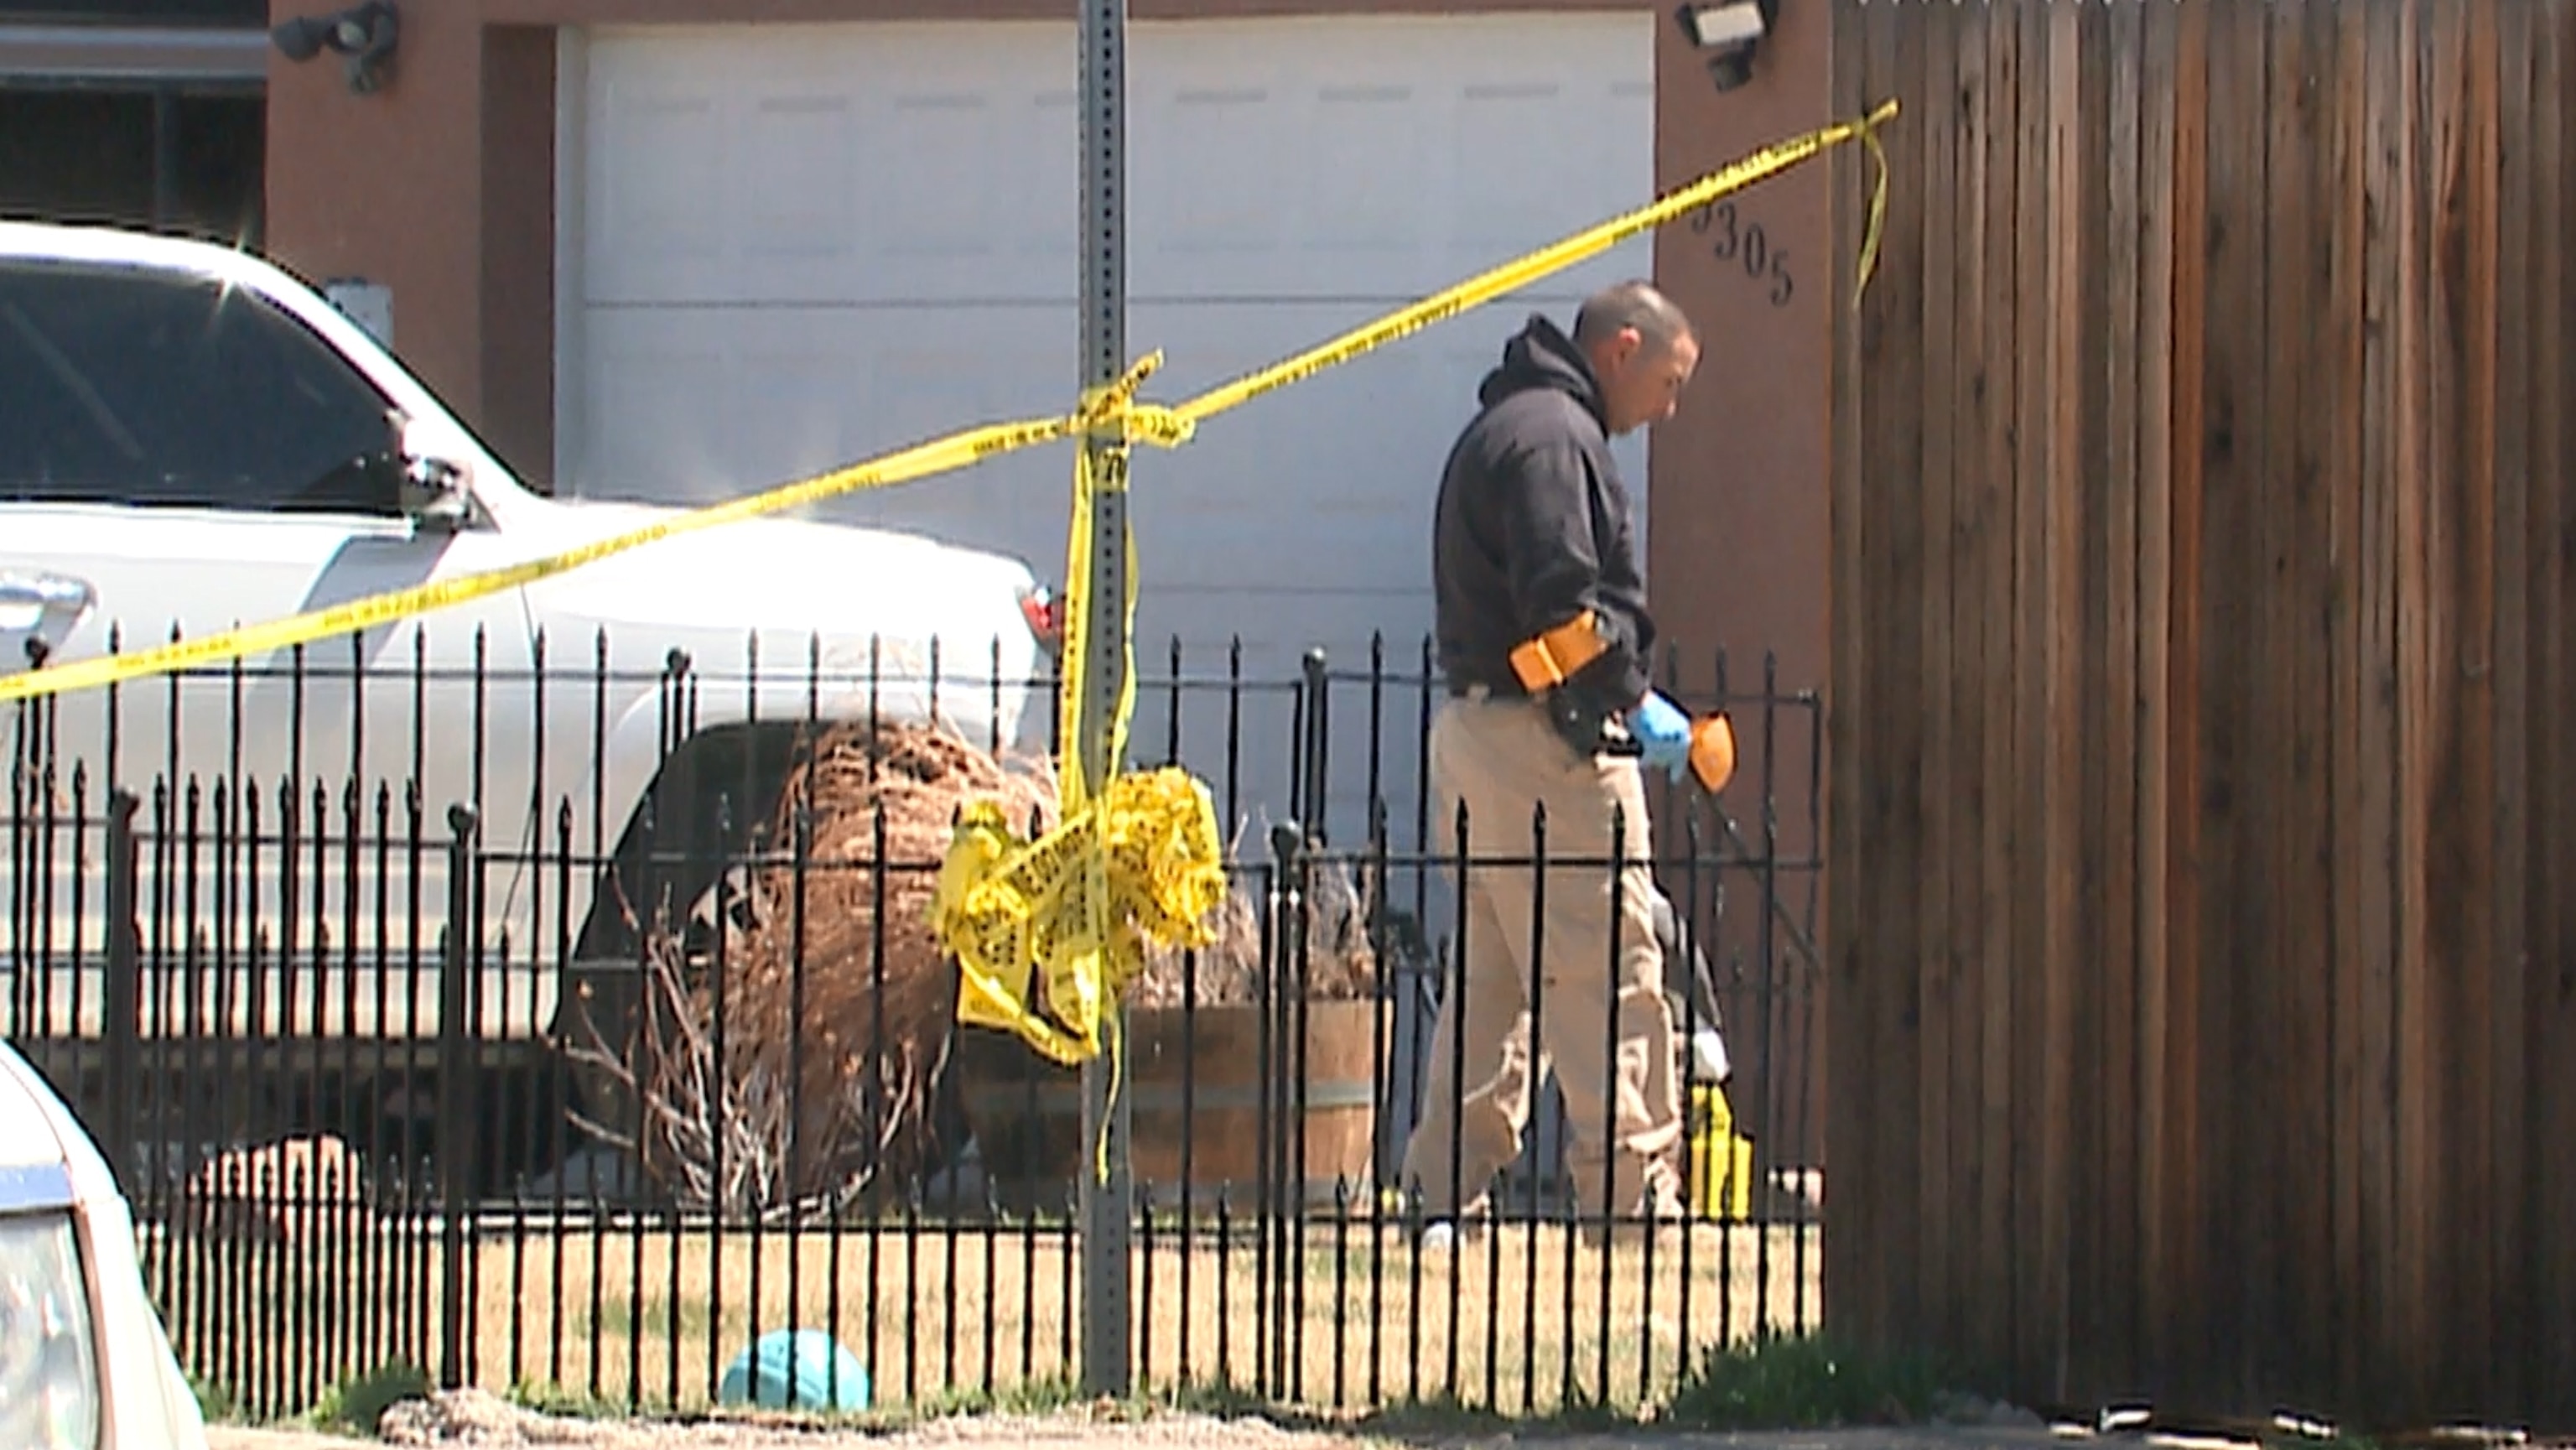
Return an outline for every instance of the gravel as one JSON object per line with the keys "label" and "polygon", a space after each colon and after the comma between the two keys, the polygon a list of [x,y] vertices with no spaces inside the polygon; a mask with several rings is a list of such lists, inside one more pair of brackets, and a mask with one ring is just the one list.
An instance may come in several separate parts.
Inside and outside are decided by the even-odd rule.
{"label": "gravel", "polygon": [[[1213,1450],[1364,1450],[1392,1442],[1333,1431],[1290,1429],[1262,1420],[1163,1411],[1142,1417],[1118,1410],[1069,1410],[1034,1416],[996,1414],[945,1418],[894,1431],[824,1430],[745,1416],[685,1424],[586,1420],[541,1414],[479,1391],[465,1390],[400,1404],[385,1415],[380,1440],[363,1441],[304,1431],[209,1427],[213,1450],[349,1450],[358,1446],[583,1447],[588,1450],[928,1450],[932,1447],[990,1447],[999,1450],[1102,1450],[1111,1446],[1203,1446]],[[1539,1444],[1557,1450],[1954,1450],[1988,1446],[2032,1450],[2051,1445],[2052,1437],[2004,1407],[1992,1406],[1973,1423],[1884,1430],[1711,1435],[1637,1429],[1598,1435],[1465,1428],[1450,1434],[1406,1433],[1401,1444],[1421,1450],[1501,1450]]]}
{"label": "gravel", "polygon": [[586,1450],[700,1450],[901,1450],[905,1447],[965,1446],[1013,1447],[1017,1450],[1087,1450],[1113,1445],[1202,1445],[1225,1450],[1354,1450],[1373,1442],[1331,1433],[1292,1431],[1258,1419],[1229,1419],[1178,1413],[1145,1416],[1072,1410],[1041,1416],[985,1415],[939,1419],[898,1431],[824,1430],[744,1416],[682,1424],[644,1421],[597,1421],[541,1414],[480,1391],[466,1390],[398,1404],[384,1416],[378,1441],[359,1441],[314,1431],[209,1427],[213,1450],[343,1450],[362,1445],[490,1447],[582,1447]]}

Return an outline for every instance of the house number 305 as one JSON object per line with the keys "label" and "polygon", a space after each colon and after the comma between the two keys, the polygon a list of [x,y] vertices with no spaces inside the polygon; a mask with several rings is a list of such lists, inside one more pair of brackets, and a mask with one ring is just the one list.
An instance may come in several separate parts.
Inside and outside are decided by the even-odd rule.
{"label": "house number 305", "polygon": [[1722,264],[1740,264],[1747,276],[1757,282],[1768,282],[1768,303],[1776,307],[1785,305],[1793,295],[1794,283],[1788,267],[1788,250],[1771,244],[1760,221],[1741,221],[1733,201],[1721,201],[1694,214],[1690,225],[1694,233],[1706,236],[1715,232],[1710,244],[1711,256]]}

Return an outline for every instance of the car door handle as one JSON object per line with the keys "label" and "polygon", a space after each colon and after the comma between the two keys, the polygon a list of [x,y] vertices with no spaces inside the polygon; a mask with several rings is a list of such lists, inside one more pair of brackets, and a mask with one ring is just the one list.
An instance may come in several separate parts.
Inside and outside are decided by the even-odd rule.
{"label": "car door handle", "polygon": [[[96,603],[96,589],[84,579],[47,572],[0,571],[0,635],[18,639],[25,664],[41,667]],[[0,658],[0,668],[16,668],[19,661]]]}

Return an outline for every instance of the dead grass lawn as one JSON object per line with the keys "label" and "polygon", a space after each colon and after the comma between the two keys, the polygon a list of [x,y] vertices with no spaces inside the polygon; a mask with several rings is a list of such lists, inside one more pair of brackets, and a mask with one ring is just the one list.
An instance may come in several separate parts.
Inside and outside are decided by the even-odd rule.
{"label": "dead grass lawn", "polygon": [[[1137,1240],[1132,1274],[1139,1381],[1158,1388],[1210,1385],[1325,1410],[1427,1399],[1541,1414],[1575,1399],[1607,1399],[1628,1406],[1669,1392],[1683,1366],[1721,1342],[1819,1321],[1820,1229],[1708,1224],[1623,1235],[1607,1252],[1558,1226],[1506,1226],[1452,1251],[1415,1252],[1397,1224],[1377,1230],[1364,1221],[1276,1228],[1267,1244],[1242,1226],[1222,1244],[1203,1226],[1185,1249],[1168,1226]],[[982,1396],[1006,1401],[1065,1382],[1077,1365],[1078,1246],[1064,1230],[925,1225],[711,1235],[706,1228],[568,1229],[530,1222],[522,1236],[488,1227],[466,1256],[474,1313],[463,1337],[470,1382],[488,1390],[665,1412],[706,1406],[724,1362],[762,1330],[791,1325],[828,1328],[867,1366],[878,1407],[929,1406]],[[382,1307],[415,1299],[423,1275],[435,1305],[445,1264],[434,1235],[425,1242],[327,1245],[310,1261],[358,1265],[326,1278],[282,1256],[253,1274],[201,1259],[161,1294],[184,1358],[211,1378],[253,1385],[245,1409],[293,1413],[341,1378],[394,1358],[436,1365],[445,1334],[436,1314],[399,1324]]]}

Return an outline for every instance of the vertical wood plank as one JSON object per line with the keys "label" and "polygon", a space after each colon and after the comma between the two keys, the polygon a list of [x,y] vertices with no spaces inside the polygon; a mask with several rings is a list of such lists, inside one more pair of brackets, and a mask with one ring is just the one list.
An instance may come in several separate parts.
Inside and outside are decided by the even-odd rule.
{"label": "vertical wood plank", "polygon": [[2501,304],[2500,278],[2501,82],[2497,0],[2466,0],[2466,111],[2459,177],[2464,259],[2457,309],[2463,335],[2460,521],[2451,542],[2462,614],[2456,648],[2459,809],[2449,818],[2460,850],[2451,863],[2461,934],[2456,949],[2461,1000],[2451,1049],[2471,1070],[2455,1078],[2458,1158],[2443,1179],[2450,1201],[2448,1240],[2458,1257],[2453,1318],[2468,1329],[2454,1341],[2457,1389],[2488,1404],[2498,1358],[2509,1346],[2497,1336],[2497,1203],[2503,1183],[2494,1111],[2502,1063],[2493,1050],[2493,1023],[2503,1002],[2498,837],[2499,684],[2497,538]]}
{"label": "vertical wood plank", "polygon": [[2086,225],[2080,169],[2085,96],[2079,46],[2082,9],[2063,5],[2040,8],[2048,53],[2043,307],[2046,392],[2041,396],[2040,583],[2037,610],[2039,703],[2032,774],[2043,784],[2035,876],[2041,913],[2037,960],[2023,969],[2038,985],[2038,1003],[2028,1049],[2040,1062],[2030,1112],[2037,1125],[2025,1176],[2037,1179],[2026,1242],[2036,1263],[2025,1352],[2034,1379],[2060,1399],[2066,1390],[2063,1348],[2070,1324],[2071,1202],[2086,1175],[2076,1152],[2074,1120],[2091,1094],[2078,1091],[2076,1068],[2078,989],[2077,911],[2084,797],[2082,740],[2085,513],[2082,504],[2086,475],[2083,427],[2087,375],[2081,368],[2084,312],[2080,271]]}
{"label": "vertical wood plank", "polygon": [[2196,853],[2205,889],[2197,924],[2204,976],[2198,1024],[2202,1050],[2200,1148],[2207,1170],[2193,1207],[2208,1253],[2203,1327],[2212,1392],[2238,1394],[2258,1326],[2247,1317],[2264,1296],[2249,1240],[2258,1200],[2276,1191],[2253,1156],[2262,1120],[2239,1105],[2268,1102],[2272,1063],[2246,1030],[2264,984],[2271,867],[2260,845],[2269,819],[2269,756],[2278,691],[2269,646],[2261,540],[2266,436],[2264,220],[2274,205],[2265,184],[2265,6],[2228,3],[2213,7],[2208,92],[2207,212],[2200,245],[2205,257],[2208,324],[2200,364],[2205,409],[2194,445],[2204,467],[2203,555],[2194,580],[2207,614],[2199,654],[2202,841]]}
{"label": "vertical wood plank", "polygon": [[2336,1325],[2314,1307],[2334,1302],[2336,1288],[2336,1200],[2328,1164],[2341,1106],[2336,1090],[2335,985],[2343,969],[2336,947],[2335,749],[2339,734],[2334,660],[2348,593],[2336,536],[2336,493],[2349,487],[2358,467],[2359,270],[2351,204],[2359,199],[2359,110],[2348,105],[2359,20],[2354,7],[2309,0],[2306,28],[2308,63],[2301,132],[2309,218],[2291,274],[2304,280],[2306,356],[2300,364],[2304,403],[2298,418],[2300,495],[2291,530],[2298,553],[2297,673],[2291,692],[2300,709],[2294,746],[2298,801],[2289,885],[2296,993],[2291,1009],[2307,1031],[2297,1062],[2293,1120],[2285,1137],[2285,1169],[2295,1173],[2300,1270],[2285,1288],[2300,1370],[2297,1389],[2316,1405],[2337,1402]]}
{"label": "vertical wood plank", "polygon": [[[1831,350],[1832,428],[1829,541],[1831,654],[1827,671],[1832,691],[1824,718],[1829,762],[1824,852],[1830,878],[1843,886],[1826,893],[1830,987],[1837,1001],[1864,1003],[1871,989],[1874,947],[1864,883],[1876,877],[1878,846],[1859,829],[1867,768],[1856,746],[1872,704],[1868,619],[1885,606],[1865,574],[1863,542],[1868,525],[1862,446],[1875,400],[1867,381],[1850,274],[1831,268],[1837,346]],[[1828,1162],[1856,1166],[1839,1177],[1834,1209],[1838,1230],[1826,1240],[1821,1296],[1824,1316],[1857,1344],[1894,1344],[1898,1327],[1887,1323],[1878,1289],[1886,1233],[1869,1194],[1880,1146],[1876,1130],[1887,1096],[1870,1060],[1865,1013],[1829,1013],[1825,1033],[1831,1085],[1825,1106]],[[1837,113],[1853,114],[1866,104],[1857,28],[1868,21],[1868,7],[1857,0],[1839,0],[1830,52]],[[1849,205],[1836,205],[1831,220],[1839,255],[1852,255],[1862,229]],[[1845,147],[1833,163],[1842,175],[1860,174]],[[1901,179],[1891,178],[1891,211],[1897,206]]]}
{"label": "vertical wood plank", "polygon": [[2472,1396],[2490,1360],[2490,1294],[2480,1200],[2494,1191],[2487,1114],[2492,1064],[2482,1026],[2491,1011],[2493,838],[2492,468],[2494,423],[2494,199],[2492,34],[2485,0],[2447,0],[2441,5],[2436,77],[2434,270],[2430,333],[2434,398],[2429,420],[2434,464],[2427,510],[2424,684],[2431,755],[2422,798],[2426,921],[2428,1127],[2434,1138],[2415,1161],[2431,1177],[2425,1191],[2436,1250],[2433,1304],[2443,1343],[2427,1365],[2446,1395]]}
{"label": "vertical wood plank", "polygon": [[2492,621],[2494,637],[2493,923],[2497,936],[2491,958],[2496,976],[2490,1009],[2480,1027],[2494,1080],[2486,1110],[2494,1178],[2488,1198],[2485,1276],[2490,1287],[2488,1383],[2497,1401],[2527,1404],[2530,1386],[2524,1372],[2533,1288],[2527,1196],[2513,1187],[2529,1183],[2534,1168],[2521,1137],[2529,1099],[2522,1033],[2528,1015],[2527,978],[2531,948],[2529,909],[2532,854],[2531,697],[2531,437],[2533,413],[2527,387],[2536,363],[2531,312],[2534,119],[2531,86],[2534,4],[2485,2],[2483,63],[2496,71],[2494,228],[2495,418]]}
{"label": "vertical wood plank", "polygon": [[2011,266],[2020,294],[2014,334],[2015,367],[2009,466],[2013,490],[2008,611],[2012,668],[2004,683],[2014,761],[2003,861],[2010,914],[2006,1027],[1999,1044],[2007,1073],[2004,1103],[2010,1360],[2021,1383],[2039,1384],[2037,1311],[2043,1262],[2039,1197],[2043,1187],[2039,1118],[2044,1109],[2046,941],[2047,803],[2055,784],[2047,778],[2047,530],[2049,398],[2058,381],[2052,369],[2048,247],[2057,200],[2049,190],[2051,56],[2049,6],[2015,5],[2019,49],[2020,117],[2016,142],[2017,190]]}
{"label": "vertical wood plank", "polygon": [[[2397,923],[2394,1003],[2397,1112],[2394,1134],[2397,1212],[2391,1251],[2396,1277],[2386,1323],[2409,1342],[2425,1345],[2434,1331],[2432,1258],[2437,1257],[2429,1153],[2433,1124],[2434,1021],[2429,976],[2429,911],[2424,864],[2427,802],[2432,792],[2435,744],[2429,728],[2433,671],[2428,612],[2427,509],[2436,463],[2430,441],[2430,273],[2435,215],[2430,177],[2438,149],[2439,3],[2407,6],[2404,95],[2410,112],[2405,142],[2407,188],[2399,210],[2397,457],[2395,554],[2398,670]],[[2400,1392],[2410,1393],[2427,1378],[2417,1369]]]}
{"label": "vertical wood plank", "polygon": [[[2376,1366],[2413,1341],[2395,1322],[2401,1293],[2396,1110],[2399,927],[2397,499],[2410,468],[2403,423],[2411,313],[2402,289],[2410,255],[2413,0],[2383,0],[2368,7],[2366,312],[2363,466],[2357,503],[2359,600],[2356,744],[2353,902],[2356,1059],[2351,1099],[2359,1122],[2358,1154],[2350,1190],[2356,1199],[2364,1271],[2353,1330],[2361,1363]],[[2372,1374],[2358,1387],[2366,1407],[2385,1403],[2387,1382]]]}
{"label": "vertical wood plank", "polygon": [[2165,475],[2168,538],[2164,737],[2165,774],[2159,818],[2166,835],[2163,961],[2157,1105],[2164,1116],[2154,1145],[2159,1186],[2151,1215],[2157,1272],[2152,1278],[2157,1386],[2190,1386],[2206,1365],[2209,1346],[2196,1312],[2212,1279],[2199,1227],[2203,1169],[2211,1152],[2202,1132],[2200,1081],[2218,1062],[2205,1059],[2201,1032],[2202,952],[2198,927],[2205,878],[2199,753],[2203,475],[2204,384],[2201,364],[2208,318],[2205,233],[2208,223],[2210,0],[2183,0],[2175,7],[2171,159],[2171,220],[2166,237],[2169,330]]}
{"label": "vertical wood plank", "polygon": [[2140,7],[2142,64],[2139,108],[2139,486],[2138,837],[2137,934],[2138,1249],[2136,1330],[2142,1363],[2141,1388],[2156,1389],[2178,1352],[2169,1331],[2182,1266],[2167,1213],[2176,1193],[2168,1146],[2176,1140],[2172,998],[2175,932],[2174,820],[2175,558],[2174,461],[2177,299],[2175,290],[2176,110],[2181,88],[2178,6]]}
{"label": "vertical wood plank", "polygon": [[[1922,957],[1924,693],[1920,625],[1923,609],[1923,516],[1919,502],[1878,512],[1869,566],[1889,604],[1877,626],[1880,654],[1875,790],[1890,877],[1873,895],[1872,912],[1896,952],[1883,959],[1894,969],[1872,1008],[1876,1068],[1894,1082],[1911,1081],[1919,1070],[1919,1038],[1914,1028]],[[1882,242],[1882,265],[1905,282],[1882,293],[1873,285],[1867,309],[1870,333],[1886,354],[1873,374],[1885,383],[1887,403],[1869,441],[1873,477],[1919,479],[1923,471],[1924,235],[1921,131],[1908,126],[1893,128],[1884,139],[1890,174],[1915,177],[1906,225],[1891,229]],[[1904,1264],[1912,1257],[1918,1182],[1911,1154],[1904,1151],[1922,1117],[1920,1100],[1893,1093],[1881,1118],[1880,1183],[1874,1186],[1890,1257],[1882,1265],[1887,1322],[1908,1327],[1918,1322],[1916,1284]],[[1865,71],[1880,92],[1895,92],[1920,70],[1921,26],[1908,23],[1903,7],[1881,3],[1869,28]]]}
{"label": "vertical wood plank", "polygon": [[2282,0],[2263,8],[2269,21],[2267,197],[2264,495],[2260,504],[2265,653],[2270,687],[2261,771],[2270,808],[2251,828],[2261,832],[2272,889],[2266,893],[2264,965],[2248,974],[2266,989],[2248,995],[2250,1040],[2268,1042],[2260,1057],[2271,1067],[2261,1097],[2274,1108],[2251,1118],[2260,1146],[2248,1173],[2271,1185],[2248,1245],[2255,1297],[2249,1343],[2263,1381],[2297,1403],[2316,1405],[2330,1389],[2319,1345],[2325,1325],[2303,1306],[2322,1302],[2326,1287],[2315,1267],[2328,1261],[2327,1216],[2312,1163],[2315,1145],[2324,1142],[2327,941],[2322,743],[2314,725],[2326,692],[2317,590],[2310,581],[2311,541],[2320,534],[2321,424],[2335,406],[2312,372],[2323,351],[2329,267],[2315,247],[2326,202],[2316,184],[2324,159],[2316,75],[2325,58],[2311,42],[2311,22],[2332,0]]}
{"label": "vertical wood plank", "polygon": [[2077,533],[2069,560],[2075,598],[2070,614],[2072,699],[2066,721],[2072,839],[2067,848],[2072,886],[2066,1004],[2065,1162],[2061,1172],[2066,1237],[2063,1324],[2056,1330],[2059,1402],[2097,1403],[2105,1383],[2101,1368],[2106,1335],[2103,1227],[2110,1170],[2104,1151],[2113,1016],[2102,1009],[2115,984],[2113,891],[2124,902],[2131,870],[2109,871],[2113,778],[2125,764],[2109,737],[2127,682],[2125,664],[2132,643],[2112,634],[2114,573],[2108,557],[2114,531],[2127,533],[2113,517],[2135,500],[2124,481],[2113,478],[2107,355],[2114,308],[2110,292],[2110,156],[2112,7],[2079,7],[2074,13],[2075,125],[2067,190],[2075,231],[2068,299],[2071,360],[2067,389],[2075,419],[2072,439]]}
{"label": "vertical wood plank", "polygon": [[1922,1251],[1914,1267],[1926,1316],[1919,1320],[1936,1343],[1949,1340],[1959,1285],[1955,1256],[1943,1250],[1959,1227],[1953,1215],[1951,1080],[1957,1069],[1952,1023],[1959,958],[1953,930],[1954,848],[1962,819],[1955,807],[1958,697],[1962,681],[1954,656],[1958,499],[1955,492],[1964,374],[1953,362],[1962,315],[1957,284],[1965,248],[1960,245],[1961,115],[1968,103],[1958,86],[1960,10],[1946,8],[1910,12],[1905,22],[1924,36],[1920,69],[1907,89],[1922,139],[1924,189],[1922,274],[1925,303],[1920,399],[1925,435],[1922,478],[1924,571],[1921,649],[1925,679],[1924,836],[1918,1099],[1923,1106],[1916,1154]]}
{"label": "vertical wood plank", "polygon": [[2146,169],[2141,126],[2141,82],[2152,73],[2141,5],[2110,6],[2093,32],[2100,42],[2087,73],[2105,89],[2104,137],[2086,207],[2102,217],[2102,339],[2095,363],[2102,434],[2102,700],[2098,872],[2101,972],[2092,1010],[2097,1024],[2098,1092],[2092,1153],[2099,1165],[2098,1203],[2086,1227],[2093,1269],[2081,1285],[2090,1313],[2081,1323],[2095,1346],[2085,1376],[2099,1394],[2112,1393],[2137,1357],[2141,1094],[2141,922],[2153,867],[2138,819],[2148,765],[2142,735],[2149,624],[2141,595],[2145,584],[2141,427],[2150,381],[2141,328],[2142,233],[2155,209],[2146,196],[2157,181]]}
{"label": "vertical wood plank", "polygon": [[2338,1402],[2351,1403],[2364,1382],[2353,1341],[2365,1312],[2363,1290],[2369,1267],[2363,1224],[2361,1123],[2373,1109],[2363,1079],[2360,1019],[2362,916],[2382,899],[2372,883],[2355,800],[2385,766],[2361,754],[2362,695],[2369,689],[2362,652],[2362,504],[2368,490],[2365,427],[2373,412],[2364,385],[2366,255],[2370,220],[2364,183],[2368,115],[2366,6],[2328,6],[2332,59],[2322,67],[2328,93],[2325,232],[2326,326],[2319,385],[2330,417],[2325,466],[2328,557],[2324,580],[2326,681],[2320,696],[2328,702],[2324,827],[2332,865],[2322,886],[2331,903],[2324,926],[2331,983],[2322,1003],[2329,1053],[2323,1090],[2330,1122],[2316,1141],[2326,1146],[2324,1241],[2329,1269],[2324,1325]]}
{"label": "vertical wood plank", "polygon": [[1991,6],[1962,6],[1950,11],[1956,30],[1959,114],[1955,320],[1950,369],[1963,391],[1954,433],[1951,640],[1955,724],[1950,769],[1959,808],[1957,829],[1944,839],[1949,856],[1951,994],[1947,1019],[1950,1054],[1943,1112],[1947,1120],[1947,1211],[1952,1226],[1944,1272],[1957,1289],[1940,1327],[1946,1341],[1976,1354],[1985,1241],[1982,1101],[1987,889],[1982,852],[1989,801],[1987,696],[1994,663],[1988,655],[1986,625],[1997,491],[1989,440],[1996,401],[1987,332],[1994,305],[1990,292],[1992,238],[1998,224],[1990,203],[1999,109],[1992,65],[1994,12]]}
{"label": "vertical wood plank", "polygon": [[2408,752],[2416,773],[2413,885],[2423,913],[2413,1041],[2419,1133],[2407,1158],[2423,1219],[2426,1289],[2422,1313],[2436,1338],[2422,1364],[2429,1391],[2466,1395],[2484,1366],[2483,1331],[2470,1329],[2484,1285],[2476,1254],[2462,1237],[2475,1231],[2461,1200],[2462,1187],[2486,1188],[2485,1123],[2474,1107],[2486,1094],[2488,1065],[2470,1025],[2483,1017],[2491,962],[2485,891],[2491,872],[2492,783],[2488,727],[2492,661],[2486,611],[2491,393],[2479,338],[2493,336],[2482,295],[2492,296],[2491,252],[2481,258],[2476,237],[2493,171],[2479,162],[2483,87],[2473,72],[2472,0],[2441,0],[2435,7],[2428,81],[2426,276],[2423,533],[2414,550],[2421,571],[2416,652],[2420,749]]}
{"label": "vertical wood plank", "polygon": [[2018,664],[2013,603],[2018,467],[2015,446],[2019,392],[2018,311],[2022,303],[2016,246],[2021,229],[2020,155],[2023,82],[2021,7],[1997,8],[1988,18],[1990,124],[1987,185],[1989,287],[1985,301],[1984,422],[1985,595],[1980,611],[1985,643],[1984,801],[1979,842],[1982,940],[1979,1003],[1982,1013],[1976,1107],[1978,1203],[1977,1292],[1966,1343],[1981,1361],[2000,1367],[2011,1364],[2014,1289],[2012,1071],[2019,1052],[2013,1020],[2015,961],[2013,843],[2020,756],[2013,688]]}
{"label": "vertical wood plank", "polygon": [[2533,1076],[2525,1142],[2534,1177],[2529,1196],[2535,1239],[2530,1271],[2536,1287],[2526,1356],[2538,1412],[2560,1423],[2576,1419],[2576,1317],[2576,1295],[2563,1290],[2576,1280],[2576,1157],[2565,1150],[2576,1137],[2576,1028],[2576,931],[2563,884],[2576,879],[2576,757],[2565,723],[2576,718],[2576,550],[2576,410],[2568,407],[2576,342],[2576,294],[2571,294],[2565,237],[2576,216],[2570,205],[2570,173],[2576,158],[2576,2],[2549,0],[2536,8],[2532,89],[2538,113],[2533,128],[2533,275],[2528,310],[2540,330],[2528,398],[2537,418],[2532,456],[2539,522],[2531,611],[2542,660],[2534,690],[2546,747],[2537,751],[2533,975],[2524,1041]]}

